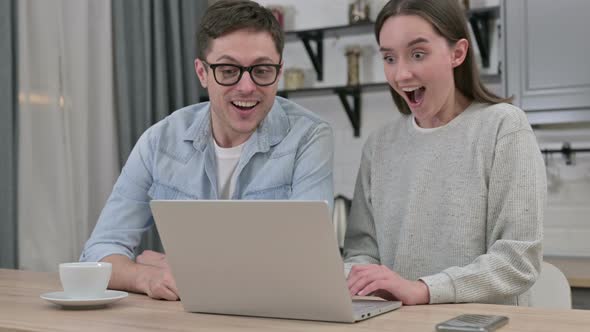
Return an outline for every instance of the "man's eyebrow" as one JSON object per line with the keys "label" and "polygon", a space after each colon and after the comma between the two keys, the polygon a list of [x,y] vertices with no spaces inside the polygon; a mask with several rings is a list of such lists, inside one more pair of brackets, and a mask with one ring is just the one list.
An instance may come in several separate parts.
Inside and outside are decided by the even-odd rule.
{"label": "man's eyebrow", "polygon": [[[227,55],[222,55],[216,59],[216,61],[225,60],[227,60],[231,62],[239,63],[239,61],[231,56]],[[253,63],[258,63],[266,61],[274,63],[274,62],[270,57],[262,56],[263,57],[259,57],[254,60]]]}
{"label": "man's eyebrow", "polygon": [[215,60],[217,61],[224,60],[228,60],[232,62],[237,62],[235,63],[239,62],[234,58],[230,56],[226,55],[223,55],[219,57]]}
{"label": "man's eyebrow", "polygon": [[[424,43],[429,43],[429,40],[425,38],[421,37],[419,37],[411,41],[407,44],[407,47],[410,47],[417,44]],[[390,52],[395,50],[393,48],[385,47],[380,47],[379,51],[382,52]]]}
{"label": "man's eyebrow", "polygon": [[265,56],[257,58],[254,61],[254,63],[258,63],[267,61],[273,63],[274,63],[274,60],[272,58]]}

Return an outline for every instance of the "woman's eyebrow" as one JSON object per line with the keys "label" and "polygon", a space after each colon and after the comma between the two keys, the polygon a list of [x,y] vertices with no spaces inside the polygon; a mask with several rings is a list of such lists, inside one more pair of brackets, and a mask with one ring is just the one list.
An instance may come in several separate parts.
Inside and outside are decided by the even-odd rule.
{"label": "woman's eyebrow", "polygon": [[[411,41],[407,44],[407,47],[410,47],[417,44],[424,43],[429,43],[429,40],[423,37],[419,37]],[[380,47],[379,51],[382,52],[389,52],[394,51],[394,49],[389,47]]]}
{"label": "woman's eyebrow", "polygon": [[410,47],[416,44],[423,43],[427,43],[429,42],[428,39],[421,37],[419,37],[411,41],[406,45],[409,47]]}

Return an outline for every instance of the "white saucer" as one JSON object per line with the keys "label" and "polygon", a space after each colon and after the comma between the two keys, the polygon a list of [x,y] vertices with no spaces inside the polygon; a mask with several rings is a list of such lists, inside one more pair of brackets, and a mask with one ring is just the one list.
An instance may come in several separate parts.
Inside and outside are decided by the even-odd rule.
{"label": "white saucer", "polygon": [[127,292],[111,290],[106,290],[104,294],[101,296],[86,299],[72,298],[66,295],[63,291],[55,292],[45,293],[40,296],[41,298],[50,302],[64,307],[79,308],[97,307],[116,302],[128,296]]}

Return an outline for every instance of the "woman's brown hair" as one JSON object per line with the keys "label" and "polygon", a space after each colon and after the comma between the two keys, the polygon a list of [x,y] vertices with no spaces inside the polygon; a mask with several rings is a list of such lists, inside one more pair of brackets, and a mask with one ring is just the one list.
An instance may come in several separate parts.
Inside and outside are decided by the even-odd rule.
{"label": "woman's brown hair", "polygon": [[[437,33],[446,39],[451,46],[461,39],[467,39],[470,46],[466,57],[463,63],[454,69],[454,79],[456,88],[465,96],[471,100],[483,103],[492,103],[511,102],[512,98],[503,98],[496,95],[487,89],[482,82],[471,45],[472,45],[467,26],[467,22],[464,11],[460,7],[457,0],[390,0],[382,9],[377,18],[375,26],[375,33],[378,45],[380,43],[379,34],[386,20],[392,17],[400,15],[416,15],[429,22]],[[411,114],[409,107],[401,96],[390,87],[391,93],[395,103],[401,113]]]}

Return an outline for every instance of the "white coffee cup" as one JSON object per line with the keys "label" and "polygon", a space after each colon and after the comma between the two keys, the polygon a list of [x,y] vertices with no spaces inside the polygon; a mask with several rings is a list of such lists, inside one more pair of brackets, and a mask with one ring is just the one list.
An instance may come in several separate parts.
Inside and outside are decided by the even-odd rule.
{"label": "white coffee cup", "polygon": [[62,286],[66,295],[71,298],[83,299],[96,298],[104,295],[108,285],[112,271],[112,267],[111,263],[103,262],[75,262],[73,263],[65,263],[59,264],[59,273]]}

